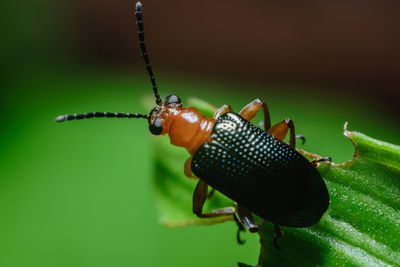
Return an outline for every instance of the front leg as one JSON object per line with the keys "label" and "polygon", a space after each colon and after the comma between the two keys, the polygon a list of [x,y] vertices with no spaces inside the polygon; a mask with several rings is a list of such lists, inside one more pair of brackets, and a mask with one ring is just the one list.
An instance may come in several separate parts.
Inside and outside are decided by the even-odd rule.
{"label": "front leg", "polygon": [[184,173],[187,177],[192,178],[197,178],[197,177],[193,175],[191,168],[191,164],[192,160],[193,157],[191,155],[191,157],[187,159],[184,165]]}
{"label": "front leg", "polygon": [[264,114],[264,127],[265,131],[269,130],[271,126],[270,117],[267,105],[266,103],[259,99],[256,99],[250,103],[243,108],[240,112],[239,115],[246,119],[246,120],[251,122],[254,118],[258,111],[262,108],[263,108]]}
{"label": "front leg", "polygon": [[214,217],[227,216],[235,214],[235,208],[233,207],[228,207],[217,209],[208,213],[203,213],[202,209],[207,198],[208,194],[208,185],[205,181],[201,180],[200,179],[195,189],[193,197],[193,213],[195,213],[198,217],[203,218],[210,218]]}

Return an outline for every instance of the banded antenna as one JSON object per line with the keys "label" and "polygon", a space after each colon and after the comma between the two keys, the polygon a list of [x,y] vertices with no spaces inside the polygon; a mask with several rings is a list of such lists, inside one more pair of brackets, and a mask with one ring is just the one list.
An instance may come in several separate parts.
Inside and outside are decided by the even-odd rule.
{"label": "banded antenna", "polygon": [[148,119],[149,115],[140,114],[122,113],[114,112],[116,113],[104,112],[87,112],[89,113],[79,114],[71,114],[61,115],[56,118],[56,122],[62,122],[64,121],[85,119],[97,117],[118,118],[143,118]]}
{"label": "banded antenna", "polygon": [[[138,37],[140,46],[142,53],[143,58],[152,83],[157,105],[161,105],[162,101],[158,93],[158,91],[154,76],[152,70],[144,40],[143,24],[142,15],[142,6],[139,0],[136,4],[136,15],[138,30]],[[72,120],[76,120],[94,118],[100,118],[104,117],[109,118],[144,118],[149,120],[150,116],[147,114],[140,114],[122,113],[114,112],[116,113],[106,112],[88,112],[83,114],[71,114],[61,115],[56,118],[55,122],[62,122]]]}
{"label": "banded antenna", "polygon": [[138,36],[140,48],[141,48],[142,56],[145,62],[146,68],[150,76],[150,78],[155,96],[157,105],[161,105],[162,101],[158,93],[158,91],[155,79],[150,62],[146,46],[144,39],[144,29],[142,15],[142,5],[139,0],[136,4],[136,16],[138,31]]}

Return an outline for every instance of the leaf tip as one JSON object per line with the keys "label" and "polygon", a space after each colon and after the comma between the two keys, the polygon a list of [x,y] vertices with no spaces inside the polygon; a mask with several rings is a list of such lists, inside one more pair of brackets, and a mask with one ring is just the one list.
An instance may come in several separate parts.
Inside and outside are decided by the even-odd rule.
{"label": "leaf tip", "polygon": [[[352,132],[348,131],[347,126],[348,128],[348,122],[345,122],[343,130],[344,137],[345,135],[353,144],[355,148],[355,150],[357,150],[356,147],[357,149],[357,145],[352,136]],[[356,155],[357,151],[355,151],[355,153]]]}
{"label": "leaf tip", "polygon": [[343,133],[347,138],[351,138],[351,135],[349,131],[347,130],[348,122],[346,121],[344,125],[344,133]]}

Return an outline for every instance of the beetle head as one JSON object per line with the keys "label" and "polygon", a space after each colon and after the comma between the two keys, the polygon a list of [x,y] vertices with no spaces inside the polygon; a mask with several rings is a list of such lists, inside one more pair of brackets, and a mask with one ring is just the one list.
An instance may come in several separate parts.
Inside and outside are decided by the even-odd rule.
{"label": "beetle head", "polygon": [[168,96],[161,105],[157,105],[150,113],[148,116],[149,128],[150,132],[154,135],[158,135],[166,133],[166,126],[170,119],[171,118],[176,115],[179,114],[182,108],[182,104],[180,98],[176,95],[173,94]]}

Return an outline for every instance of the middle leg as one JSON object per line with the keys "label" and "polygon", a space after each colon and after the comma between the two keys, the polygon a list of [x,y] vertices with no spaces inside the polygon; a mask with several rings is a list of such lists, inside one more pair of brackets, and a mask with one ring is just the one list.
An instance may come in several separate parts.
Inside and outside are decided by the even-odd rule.
{"label": "middle leg", "polygon": [[275,249],[279,250],[280,249],[278,243],[278,239],[282,237],[282,232],[278,224],[274,224],[274,231],[273,242]]}
{"label": "middle leg", "polygon": [[256,223],[252,214],[249,210],[238,204],[235,206],[237,207],[237,211],[234,216],[235,222],[236,222],[238,227],[237,236],[237,240],[239,244],[243,244],[244,242],[240,237],[240,232],[245,232],[245,228],[249,230],[252,234],[259,231],[259,227]]}
{"label": "middle leg", "polygon": [[240,205],[236,205],[237,209],[236,210],[234,206],[217,209],[207,213],[203,213],[202,209],[206,200],[208,197],[208,184],[202,180],[199,180],[194,192],[193,199],[193,211],[198,217],[203,218],[210,218],[224,216],[232,216],[238,226],[237,239],[239,244],[242,244],[243,242],[240,238],[240,233],[246,229],[242,226],[244,225],[251,233],[257,232],[259,229],[254,220],[253,216],[250,211]]}

